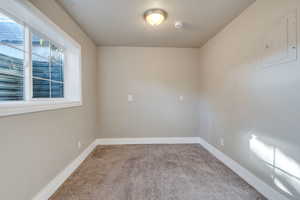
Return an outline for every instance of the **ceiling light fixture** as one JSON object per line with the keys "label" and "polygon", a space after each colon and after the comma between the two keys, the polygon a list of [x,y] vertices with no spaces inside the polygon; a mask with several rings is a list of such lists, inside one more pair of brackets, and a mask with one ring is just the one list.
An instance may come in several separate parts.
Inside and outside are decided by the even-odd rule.
{"label": "ceiling light fixture", "polygon": [[165,19],[166,21],[167,16],[167,12],[161,9],[150,9],[146,11],[145,10],[144,17],[145,21],[152,26],[157,26],[161,24]]}

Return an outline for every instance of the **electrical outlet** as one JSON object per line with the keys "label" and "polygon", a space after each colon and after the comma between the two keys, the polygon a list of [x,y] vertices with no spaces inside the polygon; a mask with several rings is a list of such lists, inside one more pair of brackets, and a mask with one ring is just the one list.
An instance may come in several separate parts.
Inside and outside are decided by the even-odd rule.
{"label": "electrical outlet", "polygon": [[82,145],[80,140],[79,142],[78,140],[78,145],[77,143],[78,149],[80,149]]}
{"label": "electrical outlet", "polygon": [[220,145],[223,146],[224,146],[224,139],[222,137],[220,140]]}

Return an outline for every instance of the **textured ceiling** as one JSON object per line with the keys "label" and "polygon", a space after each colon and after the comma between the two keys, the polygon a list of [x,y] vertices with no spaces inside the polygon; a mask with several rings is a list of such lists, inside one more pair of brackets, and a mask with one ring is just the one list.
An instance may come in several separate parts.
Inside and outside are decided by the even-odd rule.
{"label": "textured ceiling", "polygon": [[[256,0],[57,0],[65,9],[81,26],[88,35],[100,46],[149,46],[172,47],[200,47]],[[158,27],[152,27],[146,24],[142,18],[144,11],[151,8],[162,8],[168,12],[168,20]],[[179,30],[174,28],[174,21],[179,20],[184,22],[184,28]]]}

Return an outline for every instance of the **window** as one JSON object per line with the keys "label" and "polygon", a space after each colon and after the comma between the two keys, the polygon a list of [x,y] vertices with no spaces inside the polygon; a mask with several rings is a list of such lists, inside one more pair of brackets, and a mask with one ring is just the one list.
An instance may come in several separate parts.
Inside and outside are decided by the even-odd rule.
{"label": "window", "polygon": [[33,94],[33,98],[64,98],[64,88],[63,65],[63,57],[64,59],[63,49],[56,46],[52,41],[45,39],[34,32],[32,35],[32,43],[31,47],[32,51],[31,55],[32,61],[32,72]]}
{"label": "window", "polygon": [[48,18],[44,15],[28,1],[8,1],[0,0],[0,116],[54,109],[77,106],[81,106],[81,46],[57,26]]}
{"label": "window", "polygon": [[[13,101],[24,100],[27,91],[32,95],[27,99],[48,98],[64,98],[64,81],[63,72],[64,60],[63,62],[64,54],[64,50],[50,40],[46,39],[36,32],[31,31],[29,27],[21,25],[5,15],[0,13],[0,61],[1,65],[0,78],[0,101]],[[27,57],[27,63],[31,61],[31,65],[29,65],[29,69],[33,69],[25,77],[24,72],[24,61]],[[24,85],[24,80],[32,78],[31,85]],[[28,29],[28,33],[30,37],[25,37],[25,30]],[[25,51],[24,46],[28,47],[27,51]],[[23,87],[28,87],[28,91],[27,89]]]}

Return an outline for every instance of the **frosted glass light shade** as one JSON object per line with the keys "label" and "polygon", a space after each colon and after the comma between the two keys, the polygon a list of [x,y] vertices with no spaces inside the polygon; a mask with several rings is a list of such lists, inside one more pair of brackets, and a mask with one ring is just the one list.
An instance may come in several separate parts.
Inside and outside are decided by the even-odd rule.
{"label": "frosted glass light shade", "polygon": [[166,21],[167,15],[167,14],[164,10],[160,9],[149,9],[151,10],[147,10],[144,14],[145,21],[152,26],[157,26],[161,24],[165,19]]}

